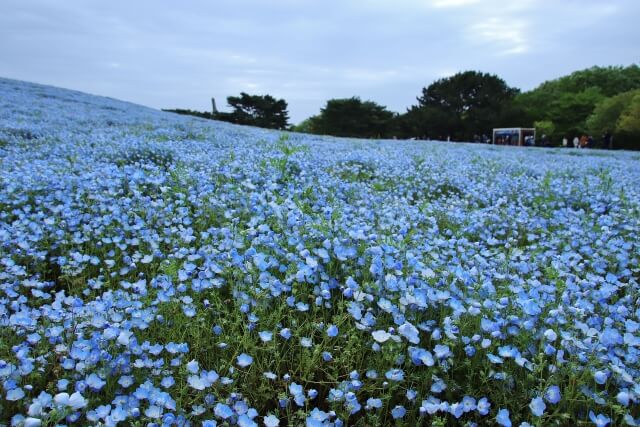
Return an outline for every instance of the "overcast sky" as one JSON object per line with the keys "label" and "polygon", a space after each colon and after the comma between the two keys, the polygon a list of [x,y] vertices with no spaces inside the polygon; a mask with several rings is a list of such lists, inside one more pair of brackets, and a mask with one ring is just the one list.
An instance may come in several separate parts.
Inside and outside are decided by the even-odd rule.
{"label": "overcast sky", "polygon": [[293,124],[318,112],[328,99],[356,96],[380,103],[399,113],[414,103],[422,88],[436,79],[469,69],[499,74],[508,84],[528,91],[542,82],[594,65],[627,65],[640,61],[640,0],[236,0],[230,1],[92,0],[0,0],[0,76],[54,85],[122,99],[158,108],[182,108],[209,110],[212,95],[222,110],[226,107],[226,97],[243,91],[253,94],[269,94],[287,100]]}

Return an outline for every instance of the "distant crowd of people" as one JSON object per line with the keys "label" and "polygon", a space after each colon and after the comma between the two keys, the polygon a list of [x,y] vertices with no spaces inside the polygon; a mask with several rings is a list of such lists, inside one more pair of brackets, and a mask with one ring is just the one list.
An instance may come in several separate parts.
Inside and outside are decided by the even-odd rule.
{"label": "distant crowd of people", "polygon": [[[613,136],[607,131],[598,142],[593,136],[584,134],[580,136],[575,136],[571,142],[567,137],[563,137],[561,146],[567,148],[594,148],[613,149]],[[504,133],[495,135],[495,141],[490,137],[485,134],[479,135],[477,134],[473,136],[472,142],[479,143],[491,144],[492,142],[496,145],[521,145],[519,140],[520,136],[518,133]],[[537,143],[533,134],[522,134],[522,145],[527,146],[551,147],[555,146],[547,135],[543,133]],[[435,140],[446,141],[453,141],[449,136],[440,136]],[[409,140],[432,140],[427,136],[409,138]],[[394,135],[393,139],[398,139]]]}
{"label": "distant crowd of people", "polygon": [[[575,136],[571,142],[571,146],[567,137],[563,137],[561,146],[567,148],[571,147],[576,148],[590,148],[613,149],[613,136],[608,132],[602,135],[601,140],[596,140],[593,136],[584,134],[580,136]],[[553,147],[554,145],[551,140],[546,134],[542,134],[537,144],[533,135],[523,135],[522,145],[527,146]],[[520,145],[518,134],[508,134],[504,135],[496,135],[494,144],[499,145]],[[482,137],[474,136],[474,142],[478,142],[491,143],[491,139],[482,134]]]}
{"label": "distant crowd of people", "polygon": [[[584,134],[579,137],[575,136],[572,141],[573,148],[594,148],[613,149],[613,136],[608,132],[604,133],[601,138],[599,142],[594,139],[591,135]],[[562,141],[562,147],[568,147],[569,141],[565,136]]]}

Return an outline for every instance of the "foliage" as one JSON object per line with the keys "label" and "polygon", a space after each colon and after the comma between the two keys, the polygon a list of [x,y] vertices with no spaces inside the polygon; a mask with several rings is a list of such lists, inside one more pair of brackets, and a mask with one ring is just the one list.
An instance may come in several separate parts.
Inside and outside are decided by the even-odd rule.
{"label": "foliage", "polygon": [[237,97],[231,96],[227,98],[227,102],[233,110],[231,113],[220,113],[216,114],[216,118],[238,124],[248,125],[266,128],[283,130],[287,128],[288,124],[287,102],[283,99],[276,99],[270,95],[250,95],[243,92]]}
{"label": "foliage", "polygon": [[306,133],[311,133],[309,134],[315,133],[314,130],[313,125],[314,127],[314,122],[316,119],[316,115],[311,117],[304,120],[298,124],[292,126],[291,130],[295,132]]}
{"label": "foliage", "polygon": [[187,115],[208,119],[216,119],[212,113],[208,112],[202,112],[194,110],[184,109],[163,109],[162,111],[170,112],[183,115]]}
{"label": "foliage", "polygon": [[490,134],[493,127],[499,127],[503,124],[513,99],[518,92],[516,88],[511,88],[501,79],[494,75],[473,71],[465,71],[450,77],[440,79],[423,89],[422,94],[418,99],[418,104],[410,109],[408,116],[412,118],[415,133],[433,138],[441,138],[448,136],[460,140],[472,140],[474,134]]}
{"label": "foliage", "polygon": [[[608,133],[614,137],[614,146],[618,148],[636,149],[640,148],[639,144],[640,140],[640,131],[637,127],[637,117],[638,99],[640,99],[640,90],[633,90],[605,99],[597,105],[593,112],[587,121],[587,128],[591,135],[604,135]],[[633,117],[635,108],[636,114],[635,120]]]}
{"label": "foliage", "polygon": [[215,114],[207,112],[202,112],[185,109],[166,109],[162,111],[172,112],[183,115],[189,115],[209,119],[225,121],[237,124],[248,125],[265,128],[285,130],[288,125],[288,114],[286,101],[283,98],[278,100],[269,95],[249,95],[243,92],[237,97],[231,96],[226,99],[233,112],[216,112]]}
{"label": "foliage", "polygon": [[542,120],[554,122],[555,127],[554,136],[558,139],[564,137],[570,138],[587,132],[589,128],[587,121],[598,105],[606,99],[624,92],[640,88],[640,68],[636,64],[626,67],[595,67],[575,72],[567,76],[546,82],[531,91],[523,93],[517,96],[516,103],[519,107],[524,109],[531,118],[538,121]]}
{"label": "foliage", "polygon": [[363,101],[357,97],[341,99],[330,99],[321,110],[319,115],[313,117],[305,124],[313,133],[347,137],[378,138],[389,136],[394,115],[383,106],[379,105],[372,101]]}
{"label": "foliage", "polygon": [[634,134],[640,138],[640,91],[635,91],[627,107],[622,111],[617,126],[617,131]]}
{"label": "foliage", "polygon": [[617,128],[618,121],[622,113],[629,105],[635,94],[640,93],[640,91],[628,91],[603,100],[598,104],[587,121],[587,128],[590,133],[596,135],[600,135],[606,132],[614,132]]}
{"label": "foliage", "polygon": [[534,126],[536,130],[536,131],[540,136],[545,135],[550,135],[554,133],[555,127],[554,123],[548,120],[544,120],[542,121],[538,121],[534,122]]}

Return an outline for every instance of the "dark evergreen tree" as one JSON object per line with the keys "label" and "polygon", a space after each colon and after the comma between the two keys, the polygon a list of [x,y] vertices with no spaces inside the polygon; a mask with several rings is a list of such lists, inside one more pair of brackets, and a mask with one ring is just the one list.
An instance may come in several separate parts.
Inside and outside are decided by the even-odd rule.
{"label": "dark evergreen tree", "polygon": [[239,97],[230,96],[226,99],[233,111],[229,113],[217,113],[216,118],[234,123],[274,129],[286,129],[288,125],[288,114],[286,101],[283,98],[278,100],[269,95],[250,95],[242,92]]}
{"label": "dark evergreen tree", "polygon": [[407,116],[412,131],[415,135],[437,139],[449,137],[456,140],[471,140],[474,135],[489,134],[492,128],[504,125],[514,126],[519,123],[504,123],[514,117],[513,100],[519,90],[508,86],[503,80],[494,75],[473,71],[465,71],[450,77],[440,79],[423,89],[421,96],[417,98],[418,104],[409,109]]}
{"label": "dark evergreen tree", "polygon": [[321,109],[320,114],[309,119],[305,126],[314,133],[337,136],[369,138],[383,138],[392,137],[395,114],[384,107],[371,101],[363,101],[357,97],[341,99],[332,99],[327,102],[325,107]]}

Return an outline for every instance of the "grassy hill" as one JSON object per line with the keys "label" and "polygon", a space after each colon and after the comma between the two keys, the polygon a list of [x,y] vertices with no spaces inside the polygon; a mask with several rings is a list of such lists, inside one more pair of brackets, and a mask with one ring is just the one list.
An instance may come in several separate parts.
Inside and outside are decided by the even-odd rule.
{"label": "grassy hill", "polygon": [[420,141],[366,141],[277,132],[176,115],[115,100],[34,84],[0,78],[0,423],[30,426],[63,424],[74,425],[335,425],[570,425],[639,423],[639,355],[640,159],[636,153],[505,147]]}

